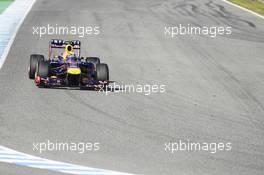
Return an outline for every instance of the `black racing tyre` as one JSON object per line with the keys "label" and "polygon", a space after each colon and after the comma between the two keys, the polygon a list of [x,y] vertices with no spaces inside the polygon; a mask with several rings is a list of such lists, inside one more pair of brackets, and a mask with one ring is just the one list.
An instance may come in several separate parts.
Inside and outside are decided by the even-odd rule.
{"label": "black racing tyre", "polygon": [[96,57],[86,57],[86,62],[90,63],[88,62],[90,62],[96,65],[99,64],[100,64],[100,58]]}
{"label": "black racing tyre", "polygon": [[41,77],[42,78],[47,78],[49,76],[50,70],[50,66],[49,61],[39,61],[37,67],[37,76]]}
{"label": "black racing tyre", "polygon": [[108,65],[103,63],[101,64],[97,64],[96,73],[96,79],[100,81],[108,81],[109,79],[109,72]]}
{"label": "black racing tyre", "polygon": [[34,79],[35,77],[36,70],[38,62],[40,61],[44,61],[44,56],[42,55],[37,54],[34,54],[30,55],[30,60],[28,74],[30,79]]}

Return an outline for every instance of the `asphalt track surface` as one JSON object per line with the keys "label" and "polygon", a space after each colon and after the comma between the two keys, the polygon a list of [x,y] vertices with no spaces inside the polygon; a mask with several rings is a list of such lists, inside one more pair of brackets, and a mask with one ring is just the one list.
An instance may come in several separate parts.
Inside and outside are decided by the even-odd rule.
{"label": "asphalt track surface", "polygon": [[[264,20],[221,1],[198,0],[194,1],[166,0],[154,1],[140,0],[134,1],[104,0],[56,1],[41,0],[36,2],[19,30],[5,63],[0,72],[0,135],[1,145],[23,152],[55,160],[95,167],[140,174],[241,174],[263,174],[264,168],[264,25]],[[32,26],[48,24],[69,25],[97,25],[101,27],[101,35],[82,38],[84,55],[98,56],[109,64],[111,80],[119,82],[135,84],[166,84],[166,93],[147,96],[135,93],[113,93],[107,96],[103,92],[49,89],[38,89],[27,77],[28,58],[31,53],[48,53],[48,39],[55,37],[62,38],[64,36],[47,36],[40,38],[32,35]],[[213,39],[205,36],[184,36],[171,39],[164,36],[164,25],[176,25],[181,24],[198,25],[231,25],[234,33],[230,36],[220,36]],[[68,142],[101,142],[101,148],[99,152],[80,154],[73,152],[46,152],[40,155],[32,150],[32,142],[48,140]],[[198,142],[232,142],[232,151],[213,154],[206,152],[179,152],[172,154],[164,151],[164,142],[175,141],[187,139]],[[0,163],[0,174],[30,174],[44,174],[42,170],[25,168]]]}

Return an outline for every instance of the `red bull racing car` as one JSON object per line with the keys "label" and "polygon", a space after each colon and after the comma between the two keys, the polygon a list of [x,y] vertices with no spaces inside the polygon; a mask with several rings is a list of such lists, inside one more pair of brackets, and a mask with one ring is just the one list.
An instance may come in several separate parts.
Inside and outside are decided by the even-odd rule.
{"label": "red bull racing car", "polygon": [[49,43],[49,54],[48,59],[45,59],[43,55],[38,54],[34,54],[30,55],[30,60],[28,74],[30,79],[34,79],[35,83],[38,87],[83,87],[96,89],[106,87],[109,83],[109,72],[108,65],[104,63],[100,63],[100,59],[97,57],[87,57],[85,58],[80,56],[81,52],[81,41],[77,40],[66,41],[58,39],[52,39]]}

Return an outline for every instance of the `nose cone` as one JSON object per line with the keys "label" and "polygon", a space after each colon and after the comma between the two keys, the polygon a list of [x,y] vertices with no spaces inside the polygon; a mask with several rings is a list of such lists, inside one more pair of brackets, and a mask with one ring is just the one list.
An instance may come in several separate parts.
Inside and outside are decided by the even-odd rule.
{"label": "nose cone", "polygon": [[81,74],[81,69],[79,68],[73,68],[71,67],[67,69],[67,72],[68,74],[77,75]]}

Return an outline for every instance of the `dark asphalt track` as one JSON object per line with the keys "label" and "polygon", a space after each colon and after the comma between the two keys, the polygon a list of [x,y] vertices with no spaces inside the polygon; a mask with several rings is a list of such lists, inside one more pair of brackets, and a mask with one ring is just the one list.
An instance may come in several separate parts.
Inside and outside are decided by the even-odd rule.
{"label": "dark asphalt track", "polygon": [[[39,0],[35,4],[19,30],[5,63],[0,72],[0,144],[19,151],[55,160],[131,173],[155,175],[194,174],[217,174],[262,175],[264,171],[264,28],[264,20],[221,1],[197,0],[151,0],[107,0],[53,0],[55,1]],[[76,39],[68,36],[45,36],[41,38],[32,35],[32,26],[48,25],[97,25],[101,27],[101,35],[81,38],[83,45],[83,54],[100,57],[109,64],[111,79],[118,82],[138,84],[166,84],[166,94],[153,94],[149,96],[133,93],[117,93],[106,96],[102,92],[48,89],[38,89],[27,77],[28,60],[31,53],[41,53],[47,55],[49,38]],[[233,27],[233,36],[222,36],[215,38],[200,36],[183,36],[172,39],[164,36],[164,26],[181,24],[198,25],[229,25]],[[198,142],[232,142],[232,151],[213,154],[206,152],[180,152],[173,154],[164,151],[164,142],[175,141],[187,139]],[[46,152],[40,155],[32,150],[32,143],[47,141],[47,139],[52,141],[59,140],[65,142],[101,142],[101,148],[99,152],[80,154],[72,152]],[[42,174],[42,170],[33,169],[21,171],[21,167],[0,163],[0,174]]]}

